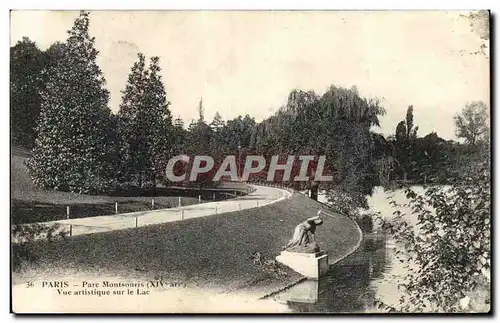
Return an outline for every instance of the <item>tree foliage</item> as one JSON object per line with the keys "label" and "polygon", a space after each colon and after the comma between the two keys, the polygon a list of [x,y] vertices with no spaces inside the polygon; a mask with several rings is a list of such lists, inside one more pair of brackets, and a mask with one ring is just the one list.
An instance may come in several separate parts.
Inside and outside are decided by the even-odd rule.
{"label": "tree foliage", "polygon": [[40,113],[41,97],[41,93],[45,86],[46,80],[46,76],[44,73],[48,63],[48,58],[46,54],[40,50],[36,44],[27,37],[23,37],[16,45],[10,48],[10,107],[12,144],[28,148],[33,148],[36,135],[36,124]]}
{"label": "tree foliage", "polygon": [[[392,308],[402,312],[417,311],[461,311],[460,300],[476,289],[484,286],[478,286],[489,275],[491,256],[491,183],[489,159],[485,159],[483,162],[472,165],[464,176],[456,178],[447,186],[430,186],[423,195],[417,193],[409,187],[404,188],[412,214],[405,214],[400,206],[393,201],[395,218],[389,221],[383,220],[383,226],[391,235],[397,243],[396,257],[406,266],[407,274],[399,280],[400,288],[404,291],[399,304],[389,304]],[[409,216],[418,219],[415,226],[403,219]]]}
{"label": "tree foliage", "polygon": [[375,137],[370,128],[379,125],[378,117],[386,113],[377,100],[362,98],[356,88],[347,89],[330,86],[325,93],[321,96],[312,91],[293,90],[289,95],[287,105],[283,107],[274,115],[256,126],[252,138],[252,144],[258,152],[269,154],[300,155],[298,154],[327,155],[327,169],[333,176],[333,183],[321,183],[323,189],[328,189],[328,195],[331,202],[341,211],[354,210],[358,207],[367,207],[365,195],[370,194],[372,189],[379,181],[375,168],[375,161],[386,154],[376,151],[375,140],[380,139]]}
{"label": "tree foliage", "polygon": [[483,102],[479,101],[474,101],[474,102],[467,104],[463,109],[461,113],[456,115],[454,119],[456,130],[456,136],[465,140],[468,145],[474,147],[481,142],[489,140],[488,111],[487,105]]}
{"label": "tree foliage", "polygon": [[433,132],[421,137],[417,135],[418,127],[414,124],[413,117],[413,106],[409,106],[405,120],[398,123],[394,136],[388,136],[388,146],[393,146],[392,153],[388,152],[392,159],[392,180],[403,181],[420,184],[435,183],[446,184],[448,179],[464,172],[464,166],[469,165],[474,159],[474,155],[477,151],[477,148],[472,149],[452,140],[446,140],[439,137],[437,133]]}
{"label": "tree foliage", "polygon": [[210,145],[213,137],[212,128],[205,122],[203,102],[200,98],[198,109],[198,113],[199,115],[198,120],[193,120],[188,127],[188,131],[186,143],[186,154],[195,155],[195,154],[204,155],[210,155],[211,147]]}
{"label": "tree foliage", "polygon": [[122,101],[118,115],[118,126],[121,144],[121,153],[123,162],[122,171],[122,180],[135,182],[142,187],[145,181],[149,181],[155,186],[157,176],[161,175],[165,161],[171,154],[170,147],[173,142],[172,133],[173,125],[165,90],[161,77],[158,57],[152,57],[148,70],[146,67],[145,56],[139,52],[138,59],[131,69],[126,87],[123,92]]}
{"label": "tree foliage", "polygon": [[[403,206],[391,201],[395,209],[393,219],[389,220],[380,217],[382,227],[388,231],[396,243],[396,255],[399,261],[405,264],[407,274],[399,279],[399,287],[403,292],[399,304],[378,304],[390,311],[430,311],[435,312],[488,311],[490,306],[491,226],[491,178],[490,147],[487,141],[481,150],[465,150],[458,144],[444,142],[434,133],[424,137],[420,144],[425,147],[426,157],[431,159],[428,164],[438,161],[437,169],[446,170],[448,165],[459,172],[448,172],[446,185],[433,185],[426,188],[425,193],[419,194],[409,186],[404,187],[411,214],[405,214]],[[450,146],[459,150],[454,154],[455,160],[461,166],[451,165],[447,153]],[[413,218],[417,223],[409,222]]]}
{"label": "tree foliage", "polygon": [[170,103],[167,99],[165,87],[162,80],[160,64],[160,58],[156,56],[151,58],[149,68],[150,73],[147,91],[147,105],[149,108],[147,115],[147,125],[149,128],[149,134],[150,146],[149,153],[153,164],[151,169],[154,185],[156,187],[156,176],[163,176],[165,168],[168,158],[172,156],[169,149],[173,141],[171,137],[173,126],[171,113],[169,107]]}
{"label": "tree foliage", "polygon": [[50,65],[47,71],[48,80],[41,94],[41,110],[37,130],[38,134],[33,152],[33,156],[29,161],[29,168],[34,181],[38,185],[46,188],[63,190],[80,193],[88,193],[106,190],[112,182],[114,173],[114,137],[110,110],[107,105],[110,93],[104,88],[105,82],[102,73],[96,62],[98,53],[94,45],[95,39],[89,36],[89,12],[81,12],[68,33],[68,39],[58,52],[60,58],[57,64]]}
{"label": "tree foliage", "polygon": [[406,116],[405,120],[401,121],[396,128],[394,145],[397,158],[399,162],[400,168],[400,176],[413,177],[412,159],[413,161],[413,151],[415,146],[415,142],[417,138],[418,127],[414,125],[413,106],[409,106],[407,110]]}
{"label": "tree foliage", "polygon": [[12,233],[11,257],[12,267],[16,270],[18,270],[25,264],[31,265],[39,260],[40,250],[32,246],[37,239],[45,239],[50,242],[54,240],[67,238],[68,234],[64,229],[62,224],[58,223],[54,223],[50,225],[36,223],[27,225],[16,223],[12,226],[11,235]]}

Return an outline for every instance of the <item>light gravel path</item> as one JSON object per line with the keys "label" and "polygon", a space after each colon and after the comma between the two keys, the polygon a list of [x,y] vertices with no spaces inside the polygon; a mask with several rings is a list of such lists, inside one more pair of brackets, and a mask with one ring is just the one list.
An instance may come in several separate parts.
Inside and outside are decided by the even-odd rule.
{"label": "light gravel path", "polygon": [[148,225],[179,221],[200,217],[226,213],[259,207],[273,203],[291,197],[291,193],[287,190],[273,187],[249,185],[254,190],[247,195],[231,199],[220,201],[167,209],[119,214],[117,215],[89,217],[37,223],[38,224],[50,226],[59,223],[59,227],[54,234],[64,231],[72,236],[138,227]]}

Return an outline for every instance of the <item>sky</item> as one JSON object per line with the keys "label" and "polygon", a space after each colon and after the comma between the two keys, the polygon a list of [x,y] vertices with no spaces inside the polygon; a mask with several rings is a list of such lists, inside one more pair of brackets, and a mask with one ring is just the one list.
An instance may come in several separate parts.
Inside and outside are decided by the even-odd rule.
{"label": "sky", "polygon": [[[355,85],[363,97],[380,99],[387,112],[381,119],[381,127],[374,130],[385,135],[393,134],[398,122],[404,119],[408,105],[413,105],[415,122],[421,136],[433,131],[443,138],[455,140],[453,118],[468,102],[481,100],[489,105],[490,89],[488,26],[483,21],[467,19],[468,12],[422,11],[208,11],[90,11],[90,35],[96,38],[96,47],[100,52],[98,62],[107,81],[107,88],[111,93],[110,106],[113,111],[117,111],[130,69],[140,51],[148,57],[160,56],[162,73],[173,118],[180,117],[187,123],[198,116],[198,103],[202,97],[206,120],[211,121],[217,110],[225,120],[247,114],[260,121],[269,116],[286,103],[288,94],[292,89],[313,90],[320,95],[331,85],[350,88]],[[78,11],[11,11],[11,47],[24,36],[34,40],[43,51],[55,41],[64,41]]]}

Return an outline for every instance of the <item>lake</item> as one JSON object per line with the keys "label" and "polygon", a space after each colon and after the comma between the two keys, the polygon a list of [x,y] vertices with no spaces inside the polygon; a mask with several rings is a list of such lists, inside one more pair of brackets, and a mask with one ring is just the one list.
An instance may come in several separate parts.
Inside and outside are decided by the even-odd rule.
{"label": "lake", "polygon": [[401,267],[395,263],[396,259],[392,256],[392,244],[385,234],[374,233],[365,235],[364,240],[359,249],[343,260],[331,267],[327,274],[318,280],[307,280],[270,297],[279,303],[287,305],[292,312],[336,313],[351,313],[376,312],[377,308],[374,303],[376,299],[386,302],[397,302],[399,297],[396,282],[392,277]]}
{"label": "lake", "polygon": [[[375,299],[390,304],[397,304],[400,296],[397,286],[397,276],[404,276],[405,270],[402,264],[396,259],[393,253],[394,243],[388,236],[381,232],[365,234],[362,244],[355,252],[343,260],[331,266],[327,274],[318,280],[307,280],[269,297],[281,304],[285,304],[292,312],[337,313],[351,313],[380,312],[375,305]],[[387,219],[391,218],[393,210],[389,202],[389,197],[401,204],[408,203],[403,190],[386,192],[378,186],[368,198],[369,211],[380,212]],[[403,207],[402,209],[408,214],[403,218],[411,223],[416,221],[411,215],[411,209]],[[325,195],[320,193],[318,197],[319,202],[327,203]],[[419,193],[423,192],[423,187],[413,187]]]}

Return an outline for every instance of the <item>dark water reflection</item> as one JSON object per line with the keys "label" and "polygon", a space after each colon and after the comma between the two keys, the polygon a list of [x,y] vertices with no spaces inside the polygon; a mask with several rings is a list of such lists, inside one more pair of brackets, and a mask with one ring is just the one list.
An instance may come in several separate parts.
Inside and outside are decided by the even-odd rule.
{"label": "dark water reflection", "polygon": [[293,312],[311,312],[350,313],[369,312],[376,311],[374,303],[375,299],[384,299],[384,286],[388,284],[387,277],[392,268],[390,251],[392,247],[384,234],[366,234],[363,242],[356,252],[340,262],[332,266],[327,274],[318,281],[310,280],[301,283],[271,297],[281,303],[286,303]]}

